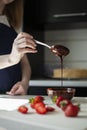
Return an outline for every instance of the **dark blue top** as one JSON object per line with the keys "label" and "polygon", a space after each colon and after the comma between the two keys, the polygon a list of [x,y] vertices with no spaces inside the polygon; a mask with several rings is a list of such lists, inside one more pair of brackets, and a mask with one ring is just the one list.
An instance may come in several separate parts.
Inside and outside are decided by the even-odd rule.
{"label": "dark blue top", "polygon": [[[10,90],[11,88],[16,82],[21,80],[21,67],[19,62],[18,64],[14,65],[13,66],[2,69],[0,69],[0,93],[3,93],[4,95],[5,92]],[[11,27],[8,27],[8,26],[1,23],[0,24],[0,55],[9,54],[11,51],[13,42],[17,35],[16,31]]]}

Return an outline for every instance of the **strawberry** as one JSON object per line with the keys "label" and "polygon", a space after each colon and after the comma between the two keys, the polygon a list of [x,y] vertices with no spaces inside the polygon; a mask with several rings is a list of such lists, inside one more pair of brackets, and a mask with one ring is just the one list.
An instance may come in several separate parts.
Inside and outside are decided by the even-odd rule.
{"label": "strawberry", "polygon": [[30,107],[34,109],[35,103],[33,101],[31,104],[30,102]]}
{"label": "strawberry", "polygon": [[60,108],[64,111],[69,104],[71,103],[70,100],[66,99],[64,99],[60,101]]}
{"label": "strawberry", "polygon": [[70,104],[66,107],[66,108],[64,112],[65,114],[65,116],[72,117],[76,117],[78,115],[79,111],[79,106],[78,105]]}
{"label": "strawberry", "polygon": [[29,99],[29,101],[31,108],[35,109],[33,108],[35,108],[35,104],[43,101],[45,99],[43,97],[38,95],[39,96],[34,97]]}
{"label": "strawberry", "polygon": [[23,105],[19,107],[18,110],[20,112],[24,114],[26,114],[28,112],[28,108],[24,105]]}
{"label": "strawberry", "polygon": [[35,109],[34,108],[35,103],[34,98],[30,98],[29,101],[31,108]]}
{"label": "strawberry", "polygon": [[47,110],[45,106],[38,106],[37,109],[35,109],[38,114],[46,114],[47,112]]}
{"label": "strawberry", "polygon": [[59,107],[60,107],[60,103],[64,98],[62,96],[58,96],[60,97],[57,97],[56,101],[56,105]]}
{"label": "strawberry", "polygon": [[54,107],[48,106],[46,108],[48,112],[54,111],[56,109]]}
{"label": "strawberry", "polygon": [[40,106],[45,107],[45,104],[43,102],[39,102],[35,104],[34,107],[36,109]]}
{"label": "strawberry", "polygon": [[35,102],[40,102],[44,100],[44,97],[43,97],[39,95],[34,98]]}

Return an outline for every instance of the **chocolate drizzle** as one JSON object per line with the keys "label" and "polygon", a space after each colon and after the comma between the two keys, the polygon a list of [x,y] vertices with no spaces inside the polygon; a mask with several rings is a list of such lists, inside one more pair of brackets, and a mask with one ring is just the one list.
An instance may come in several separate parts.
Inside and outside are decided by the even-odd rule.
{"label": "chocolate drizzle", "polygon": [[59,56],[60,57],[61,67],[61,87],[63,87],[63,60],[64,56],[67,56],[68,55],[70,51],[67,47],[60,45],[55,45],[51,47],[51,51],[56,55],[54,56]]}

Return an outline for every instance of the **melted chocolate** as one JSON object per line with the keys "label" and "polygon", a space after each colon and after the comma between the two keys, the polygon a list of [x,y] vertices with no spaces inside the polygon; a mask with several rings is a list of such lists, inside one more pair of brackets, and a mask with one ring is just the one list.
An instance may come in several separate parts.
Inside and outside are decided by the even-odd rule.
{"label": "melted chocolate", "polygon": [[70,51],[69,50],[67,47],[60,45],[55,45],[51,47],[51,51],[56,55],[54,56],[59,56],[60,57],[61,65],[61,87],[63,87],[63,57],[69,54]]}
{"label": "melted chocolate", "polygon": [[67,47],[60,45],[55,45],[51,47],[51,51],[56,55],[61,56],[59,57],[64,56],[65,56],[69,54],[70,51],[69,50]]}

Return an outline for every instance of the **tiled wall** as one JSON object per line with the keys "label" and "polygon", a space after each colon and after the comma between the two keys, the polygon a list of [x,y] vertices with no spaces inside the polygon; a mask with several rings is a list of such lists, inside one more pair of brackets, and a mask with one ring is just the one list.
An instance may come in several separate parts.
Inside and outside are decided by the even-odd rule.
{"label": "tiled wall", "polygon": [[[46,30],[45,33],[45,42],[50,45],[57,44],[62,44],[70,49],[70,54],[64,58],[64,67],[67,68],[86,68],[87,70],[87,29],[75,29],[71,30],[55,30],[57,31],[51,30]],[[45,58],[44,56],[45,64],[47,65],[49,64],[54,67],[54,66],[58,66],[57,67],[61,64],[60,63],[59,57],[55,57],[50,51],[48,48],[45,48]]]}

